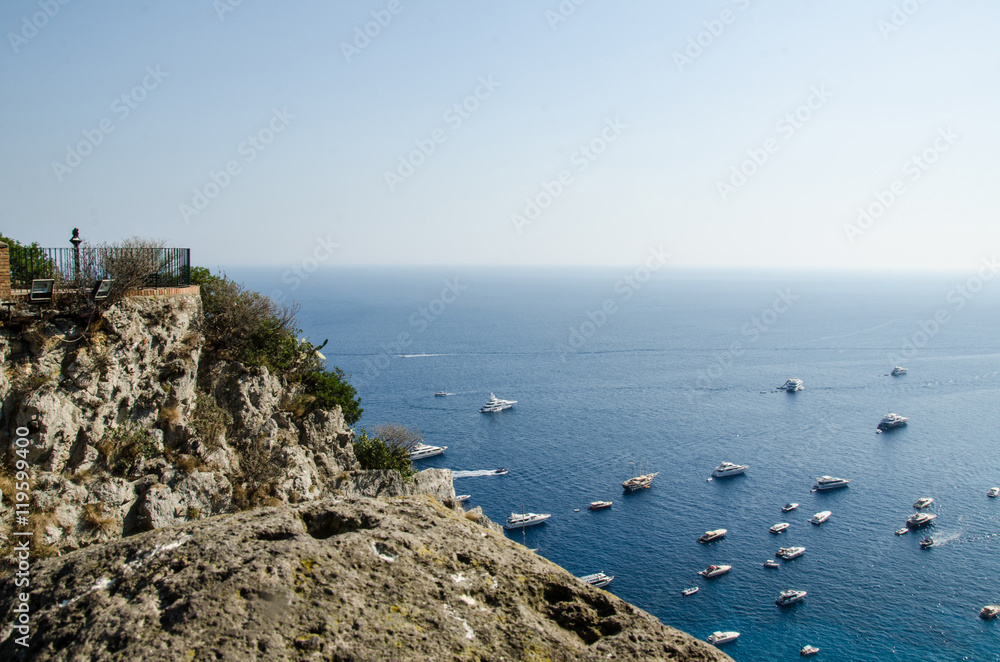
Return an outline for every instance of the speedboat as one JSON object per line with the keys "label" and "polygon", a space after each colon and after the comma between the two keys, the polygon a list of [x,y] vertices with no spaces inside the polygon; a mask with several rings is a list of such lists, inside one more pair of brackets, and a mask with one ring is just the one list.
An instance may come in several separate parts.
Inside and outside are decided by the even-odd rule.
{"label": "speedboat", "polygon": [[834,489],[847,486],[851,482],[850,479],[846,479],[829,476],[823,476],[816,478],[817,482],[813,489],[822,490]]}
{"label": "speedboat", "polygon": [[722,462],[712,473],[713,477],[728,477],[743,474],[748,467],[748,465],[744,465],[727,462]]}
{"label": "speedboat", "polygon": [[895,535],[899,536],[907,534],[909,532],[909,528],[908,527],[904,527],[895,531]]}
{"label": "speedboat", "polygon": [[930,536],[921,540],[919,544],[921,548],[928,548],[934,545],[935,541]]}
{"label": "speedboat", "polygon": [[980,617],[986,620],[990,620],[996,617],[1000,612],[1000,605],[990,604],[983,607],[980,612]]}
{"label": "speedboat", "polygon": [[895,366],[892,370],[890,374],[893,376],[898,376],[906,374],[909,370],[907,368],[899,366]]}
{"label": "speedboat", "polygon": [[785,522],[781,522],[783,523],[778,523],[769,528],[770,533],[775,534],[780,533],[789,528],[790,524]]}
{"label": "speedboat", "polygon": [[709,566],[704,570],[698,572],[698,574],[706,578],[713,578],[728,573],[731,569],[732,565],[716,565],[714,564]]}
{"label": "speedboat", "polygon": [[819,648],[811,645],[806,645],[800,649],[800,655],[805,656],[809,656],[817,654],[820,650]]}
{"label": "speedboat", "polygon": [[498,399],[492,392],[489,399],[481,408],[479,411],[483,413],[495,413],[512,407],[518,401]]}
{"label": "speedboat", "polygon": [[782,386],[778,387],[778,390],[784,390],[788,392],[796,392],[804,389],[802,380],[796,378],[792,378],[787,380]]}
{"label": "speedboat", "polygon": [[933,498],[925,497],[917,500],[913,505],[914,508],[921,509],[928,507],[933,504],[934,500]]}
{"label": "speedboat", "polygon": [[919,528],[927,525],[931,523],[936,519],[937,515],[929,513],[921,512],[910,516],[907,520],[907,526],[914,528]]}
{"label": "speedboat", "polygon": [[463,503],[472,497],[471,496],[470,494],[464,494],[462,495],[456,495],[455,500],[456,503]]}
{"label": "speedboat", "polygon": [[435,446],[418,443],[409,450],[409,460],[418,460],[427,458],[442,454],[448,447],[446,446]]}
{"label": "speedboat", "polygon": [[691,587],[686,589],[682,590],[681,594],[685,596],[690,596],[699,591],[699,587]]}
{"label": "speedboat", "polygon": [[708,643],[718,646],[727,643],[734,641],[739,638],[740,633],[735,631],[717,631],[712,633],[707,639]]}
{"label": "speedboat", "polygon": [[591,510],[597,510],[609,508],[613,505],[613,501],[596,501],[590,503],[589,508]]}
{"label": "speedboat", "polygon": [[800,504],[796,503],[789,503],[782,507],[782,512],[789,512],[794,510],[798,508]]}
{"label": "speedboat", "polygon": [[505,529],[513,529],[522,528],[539,524],[544,522],[552,516],[550,514],[523,513],[513,513],[508,517],[504,526]]}
{"label": "speedboat", "polygon": [[505,468],[501,467],[494,470],[493,473],[495,475],[506,475],[509,471]]}
{"label": "speedboat", "polygon": [[440,392],[436,392],[434,395],[439,397],[451,395],[449,393],[442,391],[438,391]]}
{"label": "speedboat", "polygon": [[578,578],[581,580],[598,588],[602,588],[610,584],[614,577],[607,575],[603,571]]}
{"label": "speedboat", "polygon": [[715,530],[706,531],[702,536],[698,538],[698,543],[708,543],[723,538],[728,531],[725,529],[717,529]]}
{"label": "speedboat", "polygon": [[793,604],[801,601],[807,596],[807,592],[799,590],[783,590],[775,601],[775,605],[782,606]]}
{"label": "speedboat", "polygon": [[793,546],[795,547],[781,548],[776,552],[776,556],[783,558],[785,560],[790,560],[801,556],[806,550],[806,548],[801,546]]}
{"label": "speedboat", "polygon": [[909,419],[909,418],[890,412],[881,419],[877,427],[878,430],[887,430],[899,427],[905,425]]}
{"label": "speedboat", "polygon": [[642,489],[649,489],[653,480],[658,474],[660,472],[653,472],[655,473],[646,474],[633,477],[623,482],[622,485],[625,491],[630,492]]}
{"label": "speedboat", "polygon": [[832,513],[831,511],[822,511],[815,514],[810,520],[811,523],[816,524],[821,524],[828,520]]}
{"label": "speedboat", "polygon": [[778,568],[780,567],[778,563],[772,559],[768,559],[768,560],[764,562],[763,567],[766,568]]}
{"label": "speedboat", "polygon": [[1000,493],[1000,487],[991,487],[987,493],[987,496],[993,498],[997,497]]}

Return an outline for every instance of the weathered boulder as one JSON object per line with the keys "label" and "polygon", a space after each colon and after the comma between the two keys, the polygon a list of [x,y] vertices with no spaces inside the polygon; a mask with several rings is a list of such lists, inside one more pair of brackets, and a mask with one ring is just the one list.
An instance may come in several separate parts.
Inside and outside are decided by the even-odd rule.
{"label": "weathered boulder", "polygon": [[30,606],[33,624],[27,648],[16,645],[12,614],[17,589],[10,580],[0,585],[0,660],[141,660],[149,662],[164,660],[518,660],[729,660],[716,649],[670,627],[608,593],[579,581],[561,568],[501,535],[477,525],[428,496],[387,499],[339,498],[217,517],[97,545],[33,564]]}

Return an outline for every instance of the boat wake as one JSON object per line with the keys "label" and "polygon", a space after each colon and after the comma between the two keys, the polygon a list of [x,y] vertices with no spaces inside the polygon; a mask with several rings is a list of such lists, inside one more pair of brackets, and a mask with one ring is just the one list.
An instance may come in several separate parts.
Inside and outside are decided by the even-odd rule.
{"label": "boat wake", "polygon": [[490,469],[488,470],[452,470],[452,478],[477,477],[498,475],[494,469]]}
{"label": "boat wake", "polygon": [[427,357],[450,356],[454,354],[438,353],[421,353],[419,354],[398,354],[397,357],[402,358],[416,358]]}

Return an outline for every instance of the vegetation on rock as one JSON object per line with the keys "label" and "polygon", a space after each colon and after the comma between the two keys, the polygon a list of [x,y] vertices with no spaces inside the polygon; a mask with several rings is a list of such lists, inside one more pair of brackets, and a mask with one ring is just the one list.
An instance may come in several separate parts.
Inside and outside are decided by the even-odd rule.
{"label": "vegetation on rock", "polygon": [[418,432],[397,424],[384,424],[373,429],[373,436],[369,437],[367,432],[364,428],[354,442],[354,452],[363,470],[394,470],[399,472],[405,480],[411,479],[415,472],[409,457],[409,449],[423,439]]}

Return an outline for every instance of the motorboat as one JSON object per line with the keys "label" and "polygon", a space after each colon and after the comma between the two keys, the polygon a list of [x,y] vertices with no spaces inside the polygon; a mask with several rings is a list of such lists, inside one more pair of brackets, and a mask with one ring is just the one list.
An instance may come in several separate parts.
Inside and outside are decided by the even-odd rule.
{"label": "motorboat", "polygon": [[934,545],[935,541],[930,536],[921,540],[919,544],[921,548],[928,548]]}
{"label": "motorboat", "polygon": [[800,655],[805,656],[809,656],[817,654],[820,650],[819,648],[811,645],[805,645],[800,650]]}
{"label": "motorboat", "polygon": [[435,396],[440,397],[452,395],[450,393],[442,391],[439,391],[434,394]]}
{"label": "motorboat", "polygon": [[717,646],[734,641],[739,638],[740,633],[735,631],[715,631],[707,639],[708,643]]}
{"label": "motorboat", "polygon": [[905,425],[909,419],[908,417],[902,416],[892,412],[888,412],[881,420],[877,426],[877,430],[887,430],[899,427]]}
{"label": "motorboat", "polygon": [[414,446],[410,448],[409,455],[409,460],[419,460],[424,459],[442,454],[448,447],[446,446],[435,446],[418,443]]}
{"label": "motorboat", "polygon": [[777,562],[772,559],[769,559],[764,562],[763,567],[771,569],[775,568],[779,568],[781,566]]}
{"label": "motorboat", "polygon": [[736,464],[728,462],[722,462],[712,473],[713,477],[728,477],[743,474],[748,467],[747,465]]}
{"label": "motorboat", "polygon": [[461,495],[456,495],[455,500],[456,503],[463,503],[465,502],[471,498],[471,494],[465,494]]}
{"label": "motorboat", "polygon": [[921,509],[928,507],[933,504],[934,498],[924,497],[917,500],[913,505],[914,508]]}
{"label": "motorboat", "polygon": [[895,535],[899,536],[907,534],[909,532],[909,528],[908,527],[904,527],[895,531]]}
{"label": "motorboat", "polygon": [[597,510],[609,508],[613,505],[613,501],[596,501],[590,503],[589,508],[591,510]]}
{"label": "motorboat", "polygon": [[904,375],[908,372],[907,368],[899,366],[895,366],[892,370],[890,374],[893,376],[899,376]]}
{"label": "motorboat", "polygon": [[987,496],[992,498],[996,498],[1000,493],[1000,487],[991,487],[987,493]]}
{"label": "motorboat", "polygon": [[1000,605],[990,604],[983,607],[980,612],[980,617],[986,620],[990,620],[996,617],[1000,612]]}
{"label": "motorboat", "polygon": [[778,387],[778,390],[783,390],[789,392],[796,392],[804,389],[802,380],[796,378],[792,378],[787,380],[782,386]]}
{"label": "motorboat", "polygon": [[777,556],[786,560],[790,560],[801,556],[806,550],[806,548],[802,546],[796,546],[787,548],[781,547],[776,553]]}
{"label": "motorboat", "polygon": [[513,513],[508,517],[504,526],[505,529],[512,529],[523,528],[543,523],[552,516],[549,514],[545,514],[527,513],[524,512],[520,513]]}
{"label": "motorboat", "polygon": [[789,528],[790,524],[786,522],[781,522],[783,523],[778,523],[769,528],[770,533],[775,534],[780,533]]}
{"label": "motorboat", "polygon": [[591,574],[578,578],[584,582],[590,584],[598,588],[602,588],[610,584],[614,577],[608,575],[603,572],[599,572],[597,573]]}
{"label": "motorboat", "polygon": [[698,543],[708,543],[723,538],[728,531],[725,529],[717,529],[715,530],[706,531],[702,536],[698,538]]}
{"label": "motorboat", "polygon": [[681,594],[685,596],[690,596],[699,591],[699,587],[691,587],[686,589],[682,590]]}
{"label": "motorboat", "polygon": [[509,471],[505,468],[501,467],[494,470],[493,473],[495,475],[506,475]]}
{"label": "motorboat", "polygon": [[479,411],[483,413],[493,413],[505,410],[511,408],[518,401],[498,399],[492,392],[490,398],[480,409]]}
{"label": "motorboat", "polygon": [[823,523],[828,520],[832,513],[831,511],[822,511],[815,514],[810,520],[810,522],[817,525]]}
{"label": "motorboat", "polygon": [[789,512],[794,510],[798,508],[800,504],[796,503],[789,503],[782,507],[782,512]]}
{"label": "motorboat", "polygon": [[911,528],[919,528],[931,524],[936,519],[937,515],[929,513],[921,512],[910,516],[907,520],[907,526]]}
{"label": "motorboat", "polygon": [[799,590],[783,590],[775,600],[775,604],[779,606],[791,605],[801,601],[807,596],[807,592]]}
{"label": "motorboat", "polygon": [[846,479],[829,476],[823,476],[816,478],[817,482],[813,489],[818,490],[826,490],[839,488],[847,486],[851,482],[850,479]]}
{"label": "motorboat", "polygon": [[712,564],[704,570],[698,572],[698,574],[706,578],[712,578],[726,574],[731,570],[732,565],[718,565]]}

